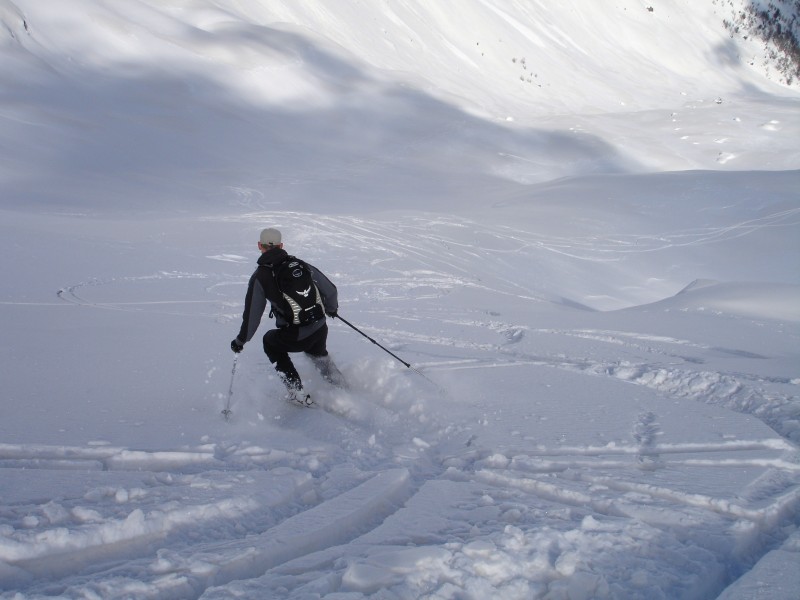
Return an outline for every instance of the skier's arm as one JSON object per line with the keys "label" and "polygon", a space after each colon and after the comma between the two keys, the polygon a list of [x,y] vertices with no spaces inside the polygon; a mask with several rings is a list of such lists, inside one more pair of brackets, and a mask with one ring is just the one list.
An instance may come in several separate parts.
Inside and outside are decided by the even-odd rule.
{"label": "skier's arm", "polygon": [[243,345],[251,340],[258,328],[265,309],[267,300],[262,285],[254,273],[249,282],[245,300],[245,304],[240,332],[237,338]]}
{"label": "skier's arm", "polygon": [[338,292],[336,286],[320,271],[311,265],[308,265],[311,270],[312,278],[322,296],[322,298],[326,313],[331,314],[335,314],[338,310]]}

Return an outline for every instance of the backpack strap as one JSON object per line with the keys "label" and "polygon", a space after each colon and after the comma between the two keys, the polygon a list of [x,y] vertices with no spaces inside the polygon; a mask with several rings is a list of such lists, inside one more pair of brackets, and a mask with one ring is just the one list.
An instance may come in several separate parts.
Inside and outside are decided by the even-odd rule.
{"label": "backpack strap", "polygon": [[[286,255],[281,262],[262,265],[262,266],[269,268],[271,273],[272,279],[275,285],[275,289],[282,295],[285,297],[285,295],[282,291],[277,281],[277,273],[286,262],[293,259],[294,257],[290,255]],[[274,303],[270,302],[270,307],[269,318],[275,318],[275,312],[276,308]],[[278,310],[282,317],[286,318],[282,311]]]}

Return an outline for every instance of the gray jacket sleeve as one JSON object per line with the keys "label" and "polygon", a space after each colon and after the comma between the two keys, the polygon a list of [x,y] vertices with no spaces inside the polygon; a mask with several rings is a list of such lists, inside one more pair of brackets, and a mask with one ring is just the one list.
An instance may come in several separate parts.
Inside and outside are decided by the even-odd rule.
{"label": "gray jacket sleeve", "polygon": [[336,287],[322,272],[312,265],[308,265],[311,270],[312,279],[316,285],[322,297],[324,308],[327,313],[334,313],[338,311],[338,292]]}
{"label": "gray jacket sleeve", "polygon": [[241,329],[237,339],[243,344],[250,341],[257,330],[266,307],[267,301],[266,295],[262,285],[254,273],[249,282],[246,296]]}

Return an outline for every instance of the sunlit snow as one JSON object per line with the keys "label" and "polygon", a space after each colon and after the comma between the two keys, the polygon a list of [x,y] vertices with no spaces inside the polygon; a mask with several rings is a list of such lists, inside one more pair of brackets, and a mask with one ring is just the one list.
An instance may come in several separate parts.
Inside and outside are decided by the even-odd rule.
{"label": "sunlit snow", "polygon": [[[632,599],[795,599],[800,585],[800,368],[800,94],[763,65],[757,40],[732,38],[723,25],[731,2],[606,2],[226,0],[0,0],[0,236],[3,242],[0,450],[0,599],[139,599]],[[235,362],[228,345],[239,329],[247,280],[256,264],[258,231],[279,227],[289,250],[319,267],[338,285],[341,315],[413,368],[406,367],[342,322],[330,321],[329,350],[350,384],[347,390],[327,386],[304,356],[295,362],[319,410],[290,406],[256,336]]]}

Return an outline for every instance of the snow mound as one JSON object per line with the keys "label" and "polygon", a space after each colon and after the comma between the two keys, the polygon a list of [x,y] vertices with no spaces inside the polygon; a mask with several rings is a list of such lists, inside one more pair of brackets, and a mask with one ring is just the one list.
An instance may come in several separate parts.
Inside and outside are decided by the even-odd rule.
{"label": "snow mound", "polygon": [[732,282],[717,282],[710,280],[696,280],[673,297],[637,309],[655,309],[693,311],[707,311],[716,314],[747,318],[776,320],[794,323],[800,322],[800,289],[799,285]]}

